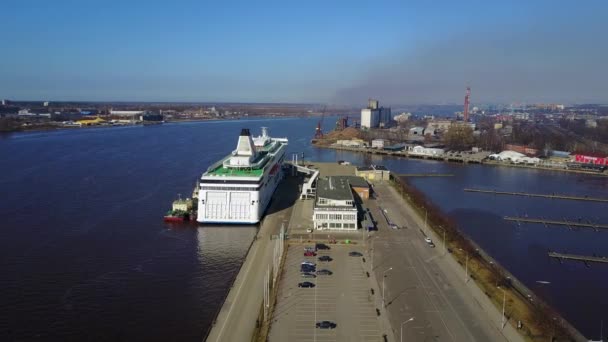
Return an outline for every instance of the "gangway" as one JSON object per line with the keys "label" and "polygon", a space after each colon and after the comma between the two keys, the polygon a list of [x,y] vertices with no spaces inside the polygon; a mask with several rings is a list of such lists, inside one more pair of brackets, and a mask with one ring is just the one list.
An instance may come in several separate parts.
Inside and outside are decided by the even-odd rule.
{"label": "gangway", "polygon": [[297,159],[297,155],[294,155],[293,161],[289,163],[293,169],[293,170],[310,176],[307,182],[303,184],[300,199],[304,199],[313,198],[316,194],[316,182],[319,176],[319,170],[308,167],[301,165],[299,165]]}

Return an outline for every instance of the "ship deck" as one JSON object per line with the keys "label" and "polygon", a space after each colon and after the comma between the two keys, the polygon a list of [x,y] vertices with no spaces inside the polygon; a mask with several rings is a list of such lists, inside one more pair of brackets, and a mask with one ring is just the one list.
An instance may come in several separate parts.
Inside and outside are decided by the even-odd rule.
{"label": "ship deck", "polygon": [[221,166],[211,171],[209,171],[207,175],[214,176],[225,176],[248,177],[258,177],[262,176],[264,169],[262,168],[258,169],[250,168],[226,168]]}

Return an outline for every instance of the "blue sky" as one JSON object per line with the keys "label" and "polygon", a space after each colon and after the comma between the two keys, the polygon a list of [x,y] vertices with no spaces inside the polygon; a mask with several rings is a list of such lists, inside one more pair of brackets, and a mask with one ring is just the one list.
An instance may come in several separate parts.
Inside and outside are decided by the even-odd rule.
{"label": "blue sky", "polygon": [[473,88],[473,99],[479,102],[608,102],[607,33],[608,2],[591,0],[567,4],[559,1],[277,1],[62,1],[4,0],[0,32],[3,48],[0,57],[0,97],[13,99],[159,101],[321,102],[353,104],[363,103],[372,95],[387,104],[460,102],[467,84]]}

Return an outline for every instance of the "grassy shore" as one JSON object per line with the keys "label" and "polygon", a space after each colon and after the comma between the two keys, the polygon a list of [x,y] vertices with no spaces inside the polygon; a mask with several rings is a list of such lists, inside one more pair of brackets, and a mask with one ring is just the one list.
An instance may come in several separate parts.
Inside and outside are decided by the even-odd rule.
{"label": "grassy shore", "polygon": [[416,211],[422,217],[428,213],[428,226],[439,236],[443,236],[445,231],[446,245],[451,254],[463,268],[468,267],[469,281],[474,281],[485,293],[501,312],[505,298],[505,315],[507,319],[507,323],[517,327],[519,320],[522,324],[522,328],[518,330],[527,341],[579,341],[583,337],[553,309],[536,296],[530,295],[530,292],[511,275],[463,234],[458,228],[455,221],[446,215],[419,190],[410,184],[406,179],[398,177],[392,179],[391,184]]}

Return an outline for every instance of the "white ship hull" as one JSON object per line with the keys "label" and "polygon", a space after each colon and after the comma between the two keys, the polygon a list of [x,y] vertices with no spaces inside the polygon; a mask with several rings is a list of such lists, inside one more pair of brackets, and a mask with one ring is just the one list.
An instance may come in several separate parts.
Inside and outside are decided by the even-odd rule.
{"label": "white ship hull", "polygon": [[201,178],[198,200],[198,212],[197,221],[206,224],[257,224],[263,216],[279,183],[283,176],[282,165],[287,143],[286,139],[282,139],[275,148],[265,156],[263,171],[253,177],[246,177],[241,174],[229,175],[218,175],[208,171]]}

